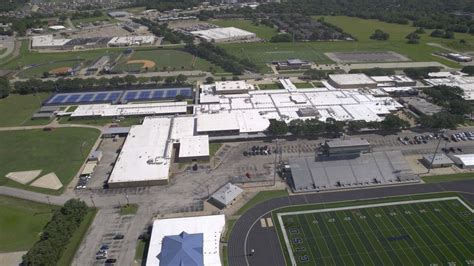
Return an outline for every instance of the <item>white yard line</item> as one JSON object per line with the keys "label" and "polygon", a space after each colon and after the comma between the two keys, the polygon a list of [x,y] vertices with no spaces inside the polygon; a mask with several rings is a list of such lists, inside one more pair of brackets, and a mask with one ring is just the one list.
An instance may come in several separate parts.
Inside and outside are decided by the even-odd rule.
{"label": "white yard line", "polygon": [[361,205],[342,207],[322,209],[302,211],[288,212],[282,213],[278,213],[277,216],[279,223],[280,228],[282,232],[284,239],[290,258],[292,265],[297,265],[294,255],[292,251],[290,242],[284,226],[282,217],[284,216],[295,215],[316,213],[336,211],[351,210],[359,209],[380,207],[402,205],[421,203],[434,202],[452,200],[457,200],[466,208],[472,213],[474,213],[474,211],[471,207],[458,197],[445,197],[441,198],[425,199],[416,200],[412,200],[392,202],[371,204]]}

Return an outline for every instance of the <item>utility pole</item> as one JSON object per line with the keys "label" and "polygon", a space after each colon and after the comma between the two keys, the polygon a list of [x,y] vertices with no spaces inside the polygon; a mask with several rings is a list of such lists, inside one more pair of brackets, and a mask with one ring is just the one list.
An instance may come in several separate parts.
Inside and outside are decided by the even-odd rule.
{"label": "utility pole", "polygon": [[95,201],[94,203],[93,197],[94,196],[90,195],[90,198],[94,208],[96,208]]}
{"label": "utility pole", "polygon": [[51,211],[53,211],[53,209],[50,201],[50,197],[48,196],[46,196],[48,203],[49,206]]}
{"label": "utility pole", "polygon": [[[429,174],[431,170],[433,164],[435,160],[435,158],[437,154],[438,149],[440,145],[442,137],[439,137],[437,145],[435,151],[434,151],[432,159],[428,168],[427,174]],[[440,130],[438,133],[439,136],[439,133],[443,133],[446,131],[444,130]]]}
{"label": "utility pole", "polygon": [[278,139],[275,139],[276,144],[276,148],[274,154],[275,154],[274,161],[274,169],[273,186],[277,185],[276,184],[276,180],[277,164],[278,148]]}

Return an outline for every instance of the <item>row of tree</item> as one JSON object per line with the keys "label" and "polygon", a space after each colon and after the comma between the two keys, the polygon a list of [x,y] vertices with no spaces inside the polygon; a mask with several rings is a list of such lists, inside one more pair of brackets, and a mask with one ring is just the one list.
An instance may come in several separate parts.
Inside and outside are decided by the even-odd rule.
{"label": "row of tree", "polygon": [[205,59],[223,68],[226,72],[230,72],[236,75],[242,74],[245,70],[256,71],[257,69],[256,65],[247,59],[239,59],[233,56],[228,53],[222,48],[206,42],[195,45],[189,42],[185,47],[185,51],[189,52],[195,56]]}
{"label": "row of tree", "polygon": [[363,129],[382,130],[386,132],[396,132],[409,127],[409,123],[395,115],[390,114],[386,116],[384,120],[380,122],[352,121],[347,122],[337,121],[333,118],[329,118],[325,121],[321,121],[317,119],[309,119],[305,120],[297,119],[290,121],[288,124],[284,121],[272,119],[268,128],[267,131],[270,135],[281,136],[290,133],[295,136],[310,136],[326,134],[337,135],[346,131],[354,132],[358,132]]}
{"label": "row of tree", "polygon": [[[31,79],[24,81],[18,81],[14,83],[14,92],[21,94],[29,94],[41,92],[69,92],[88,91],[96,89],[105,90],[128,89],[132,86],[139,87],[147,86],[151,83],[156,85],[163,81],[165,86],[178,85],[178,86],[187,85],[187,77],[181,74],[177,76],[169,76],[165,78],[159,76],[149,77],[137,77],[133,75],[128,75],[124,77],[113,77],[109,79],[105,78],[95,79],[97,78],[90,78],[84,79],[80,78],[68,79],[61,79],[44,81],[37,79]],[[1,92],[2,83],[0,79],[0,90]]]}
{"label": "row of tree", "polygon": [[64,206],[55,212],[51,221],[44,228],[39,241],[37,241],[29,251],[23,257],[22,265],[56,265],[61,257],[62,253],[73,235],[80,225],[89,210],[86,204],[82,201],[75,199],[71,199],[64,204]]}
{"label": "row of tree", "polygon": [[0,77],[0,99],[7,97],[10,93],[11,89],[11,85],[9,81],[6,77]]}

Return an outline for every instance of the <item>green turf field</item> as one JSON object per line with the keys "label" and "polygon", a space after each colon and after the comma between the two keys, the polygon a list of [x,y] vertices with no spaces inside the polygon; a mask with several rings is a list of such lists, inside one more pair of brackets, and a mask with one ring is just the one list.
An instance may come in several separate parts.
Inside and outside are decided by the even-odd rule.
{"label": "green turf field", "polygon": [[[430,30],[421,35],[420,44],[415,45],[407,44],[405,36],[416,29],[408,25],[403,25],[387,23],[376,20],[368,20],[350,17],[341,16],[325,17],[325,20],[340,27],[358,39],[358,41],[318,42],[274,43],[253,43],[231,44],[219,44],[232,54],[240,58],[246,58],[257,64],[262,71],[266,64],[276,60],[285,60],[291,58],[296,58],[313,61],[318,64],[325,64],[334,63],[323,53],[332,52],[371,51],[393,51],[399,53],[408,57],[414,61],[437,61],[451,67],[460,67],[457,63],[432,55],[432,53],[439,51],[447,52],[441,48],[428,45],[427,43],[436,43],[448,48],[463,51],[474,50],[474,35],[456,33],[456,40],[449,40],[429,37]],[[380,41],[372,40],[368,37],[373,33],[375,29],[381,29],[390,34],[390,41]],[[460,39],[466,40],[467,44],[459,44]]]}
{"label": "green turf field", "polygon": [[4,196],[0,196],[0,252],[26,251],[37,241],[43,228],[52,216],[51,209],[48,205]]}
{"label": "green turf field", "polygon": [[269,40],[270,39],[278,33],[276,29],[267,26],[262,24],[258,25],[253,24],[252,21],[248,20],[238,19],[230,19],[222,20],[224,19],[219,19],[217,20],[213,20],[209,22],[216,25],[217,25],[221,27],[234,27],[254,33],[260,38]]}
{"label": "green turf field", "polygon": [[[285,234],[283,238],[280,230],[280,240],[289,265],[291,260],[300,265],[455,265],[466,265],[474,260],[474,238],[473,211],[457,197],[447,197],[443,198],[420,199],[413,201],[397,201],[389,203],[384,203],[361,205],[352,205],[344,207],[300,210],[296,207],[292,213],[288,208],[276,215],[283,225]],[[289,247],[292,255],[288,256]],[[279,230],[281,224],[277,223]]]}
{"label": "green turf field", "polygon": [[156,65],[147,71],[160,71],[183,70],[199,70],[208,71],[212,67],[219,69],[218,67],[214,66],[207,61],[199,58],[196,58],[192,55],[184,51],[168,49],[146,49],[142,50],[136,50],[130,57],[122,58],[114,69],[122,71],[145,71],[142,64],[127,64],[128,61],[133,60],[149,60],[154,62]]}
{"label": "green turf field", "polygon": [[[32,121],[30,119],[33,113],[39,109],[41,105],[41,102],[47,98],[48,94],[44,93],[40,93],[36,95],[25,95],[11,94],[7,97],[3,99],[0,99],[0,114],[2,114],[0,117],[0,127],[17,126],[29,125]],[[41,120],[39,124],[46,124],[50,121],[46,120]]]}
{"label": "green turf field", "polygon": [[4,177],[8,173],[14,171],[42,170],[43,175],[52,172],[56,174],[65,187],[77,172],[85,159],[82,155],[87,156],[100,134],[99,130],[87,128],[57,128],[51,131],[33,130],[9,131],[0,131],[0,185],[5,185],[23,188],[34,189],[28,186],[17,183]]}

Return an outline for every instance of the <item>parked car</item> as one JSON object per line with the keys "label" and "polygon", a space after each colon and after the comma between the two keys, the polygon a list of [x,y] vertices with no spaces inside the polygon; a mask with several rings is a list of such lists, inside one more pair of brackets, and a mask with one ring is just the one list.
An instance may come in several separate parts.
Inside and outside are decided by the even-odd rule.
{"label": "parked car", "polygon": [[112,238],[115,240],[119,240],[124,239],[124,235],[122,234],[117,234]]}

